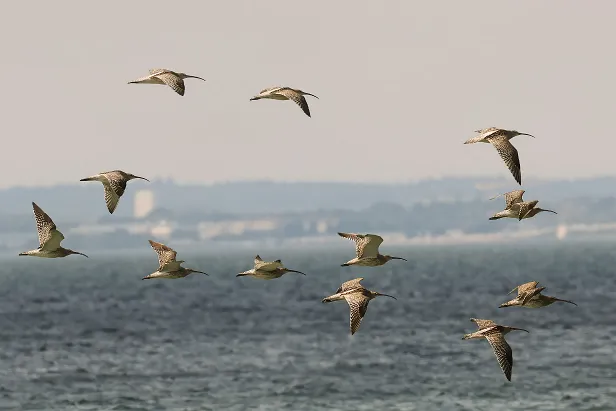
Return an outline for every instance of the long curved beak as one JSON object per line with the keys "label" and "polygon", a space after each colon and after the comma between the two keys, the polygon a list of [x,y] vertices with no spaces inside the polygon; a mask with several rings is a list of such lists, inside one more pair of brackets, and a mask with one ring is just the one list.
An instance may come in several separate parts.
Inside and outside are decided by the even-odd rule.
{"label": "long curved beak", "polygon": [[395,259],[407,261],[407,262],[409,261],[404,258],[398,257],[391,257],[391,259]]}
{"label": "long curved beak", "polygon": [[528,330],[514,327],[508,327],[512,330],[517,330],[524,331],[528,333],[530,332]]}
{"label": "long curved beak", "polygon": [[206,80],[202,78],[197,76],[188,75],[187,74],[185,78],[192,78],[199,79],[205,81],[206,81]]}
{"label": "long curved beak", "polygon": [[196,273],[200,273],[208,276],[210,275],[205,272],[197,271],[196,270],[192,272]]}
{"label": "long curved beak", "polygon": [[319,99],[317,96],[310,93],[308,93],[304,92],[305,95],[313,96],[314,97],[318,99]]}
{"label": "long curved beak", "polygon": [[518,135],[525,135],[530,136],[534,138],[537,138],[535,136],[525,133],[521,133]]}
{"label": "long curved beak", "polygon": [[566,302],[577,306],[577,304],[571,301],[562,299],[555,298],[556,301]]}
{"label": "long curved beak", "polygon": [[554,214],[558,214],[558,213],[552,210],[542,209],[541,209],[542,211],[554,213]]}
{"label": "long curved beak", "polygon": [[381,293],[378,293],[377,291],[376,295],[381,296],[386,296],[394,299],[397,300],[397,298],[393,296]]}
{"label": "long curved beak", "polygon": [[286,269],[287,272],[299,273],[300,274],[306,275],[305,273],[298,271],[294,270]]}
{"label": "long curved beak", "polygon": [[77,254],[87,257],[85,258],[89,258],[87,255],[80,252],[73,251],[73,254]]}
{"label": "long curved beak", "polygon": [[133,178],[138,179],[142,179],[149,182],[151,181],[146,178],[138,176],[133,176]]}

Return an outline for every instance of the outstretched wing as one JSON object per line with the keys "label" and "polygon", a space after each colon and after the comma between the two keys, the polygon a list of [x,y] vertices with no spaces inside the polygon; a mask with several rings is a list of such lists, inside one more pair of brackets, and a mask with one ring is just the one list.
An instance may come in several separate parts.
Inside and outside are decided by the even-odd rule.
{"label": "outstretched wing", "polygon": [[489,140],[496,149],[503,160],[509,169],[517,183],[521,185],[521,176],[520,163],[518,153],[515,147],[509,142],[505,136],[496,136],[489,139]]}
{"label": "outstretched wing", "polygon": [[524,218],[536,205],[538,202],[538,200],[532,200],[534,201],[524,202],[518,203],[520,208],[519,209],[518,219],[520,220]]}
{"label": "outstretched wing", "polygon": [[530,281],[532,282],[525,283],[516,287],[507,294],[509,294],[514,293],[512,292],[518,291],[518,297],[522,294],[526,293],[527,292],[536,288],[539,283],[536,281]]}
{"label": "outstretched wing", "polygon": [[507,380],[511,381],[512,368],[513,364],[512,350],[504,338],[504,337],[499,331],[495,331],[486,335],[485,336],[492,347],[495,355],[499,364],[507,379]]}
{"label": "outstretched wing", "polygon": [[161,68],[157,68],[155,69],[150,69],[149,72],[150,76],[153,76],[164,73],[169,71],[169,70]]}
{"label": "outstretched wing", "polygon": [[471,322],[475,322],[479,329],[481,329],[494,326],[497,324],[491,320],[490,320],[471,318]]}
{"label": "outstretched wing", "polygon": [[291,89],[287,88],[282,88],[274,93],[282,95],[295,102],[304,112],[307,116],[311,117],[311,116],[308,104],[304,96],[301,94]]}
{"label": "outstretched wing", "polygon": [[181,96],[183,96],[185,92],[185,87],[183,79],[174,73],[169,71],[167,71],[160,74],[156,74],[157,79],[158,78],[171,88],[177,93]]}
{"label": "outstretched wing", "polygon": [[339,232],[338,234],[342,237],[352,240],[356,243],[356,254],[357,258],[372,257],[376,257],[378,254],[380,245],[383,241],[382,237],[374,234],[366,234],[366,235],[351,233],[345,233]]}
{"label": "outstretched wing", "polygon": [[350,330],[352,335],[356,333],[367,310],[369,302],[369,299],[359,292],[344,296],[349,306],[350,310]]}
{"label": "outstretched wing", "polygon": [[518,299],[521,300],[522,304],[523,305],[527,304],[531,299],[542,292],[546,287],[540,287],[533,289],[529,290],[524,293],[520,295],[518,295]]}
{"label": "outstretched wing", "polygon": [[279,260],[268,262],[263,261],[258,255],[255,257],[254,264],[254,268],[255,270],[271,272],[275,271],[279,268],[283,268],[283,266],[280,259]]}
{"label": "outstretched wing", "polygon": [[64,238],[63,234],[57,230],[55,223],[53,221],[36,203],[32,202],[33,210],[35,217],[39,242],[39,249],[51,251],[58,249],[61,242]]}
{"label": "outstretched wing", "polygon": [[336,292],[336,294],[347,291],[359,288],[363,288],[363,287],[360,283],[363,278],[361,277],[342,283],[342,284]]}
{"label": "outstretched wing", "polygon": [[158,272],[168,272],[175,271],[181,266],[176,260],[176,251],[165,245],[151,240],[148,240],[151,246],[158,255],[159,265]]}
{"label": "outstretched wing", "polygon": [[114,171],[110,172],[103,173],[103,174],[107,182],[103,181],[105,200],[109,213],[114,213],[120,198],[124,193],[127,185],[127,181],[125,177],[119,172]]}
{"label": "outstretched wing", "polygon": [[515,190],[510,192],[504,193],[506,205],[505,206],[506,209],[510,209],[514,204],[518,203],[523,202],[523,195],[525,192],[525,190]]}

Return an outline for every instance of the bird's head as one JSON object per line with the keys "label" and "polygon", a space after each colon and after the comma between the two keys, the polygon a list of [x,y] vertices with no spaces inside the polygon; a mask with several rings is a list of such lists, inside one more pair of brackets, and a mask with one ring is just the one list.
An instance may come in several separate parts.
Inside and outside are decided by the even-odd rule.
{"label": "bird's head", "polygon": [[404,258],[387,255],[382,256],[384,257],[386,261],[395,260],[400,260],[409,261]]}
{"label": "bird's head", "polygon": [[557,298],[556,297],[548,296],[543,296],[543,298],[547,300],[551,304],[557,301],[569,303],[577,306],[577,304],[571,301]]}
{"label": "bird's head", "polygon": [[524,331],[528,333],[530,332],[528,330],[514,327],[505,326],[501,326],[502,330],[503,331],[501,331],[503,335],[515,330]]}
{"label": "bird's head", "polygon": [[534,211],[535,209],[537,213],[540,212],[548,212],[556,214],[558,213],[552,210],[545,209],[539,208],[535,208]]}
{"label": "bird's head", "polygon": [[534,138],[536,137],[530,134],[520,132],[516,130],[512,130],[510,131],[509,132],[510,136],[513,137],[520,135],[524,135],[533,137]]}
{"label": "bird's head", "polygon": [[371,292],[373,298],[377,296],[384,296],[392,298],[396,300],[398,300],[393,296],[382,293],[376,292]]}
{"label": "bird's head", "polygon": [[142,179],[149,182],[150,181],[146,178],[138,176],[131,174],[127,174],[127,178],[128,180],[137,179]]}
{"label": "bird's head", "polygon": [[301,275],[306,275],[305,273],[298,271],[285,268],[279,268],[279,270],[283,271],[285,273],[289,272],[303,274]]}
{"label": "bird's head", "polygon": [[180,77],[182,79],[192,78],[199,79],[205,81],[207,81],[206,80],[200,77],[186,74],[187,73],[177,73],[178,77]]}
{"label": "bird's head", "polygon": [[65,249],[65,255],[69,255],[76,254],[84,256],[88,258],[89,258],[88,256],[80,252],[75,251],[70,249]]}
{"label": "bird's head", "polygon": [[187,275],[193,273],[198,273],[202,274],[207,275],[209,276],[210,275],[204,272],[188,268],[185,270],[187,271]]}

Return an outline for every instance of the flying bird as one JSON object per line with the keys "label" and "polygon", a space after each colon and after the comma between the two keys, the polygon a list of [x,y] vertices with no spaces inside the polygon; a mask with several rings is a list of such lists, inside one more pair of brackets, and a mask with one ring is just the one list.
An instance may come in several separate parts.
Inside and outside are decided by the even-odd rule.
{"label": "flying bird", "polygon": [[124,172],[120,170],[116,170],[112,171],[104,172],[93,176],[81,179],[80,181],[98,181],[102,183],[104,188],[105,201],[109,212],[113,214],[118,204],[120,198],[124,193],[126,188],[127,182],[133,179],[142,179],[149,182],[148,179]]}
{"label": "flying bird", "polygon": [[521,173],[519,157],[516,149],[510,142],[511,138],[521,135],[533,136],[529,134],[511,130],[500,129],[495,127],[486,128],[486,129],[477,130],[478,136],[469,139],[463,144],[471,144],[479,142],[492,144],[496,149],[503,160],[511,172],[517,183],[521,185]]}
{"label": "flying bird", "polygon": [[151,84],[166,85],[170,87],[182,97],[185,93],[184,79],[191,78],[199,79],[205,81],[207,81],[200,77],[172,71],[167,69],[151,69],[148,76],[142,77],[133,81],[128,82],[128,84]]}
{"label": "flying bird", "polygon": [[237,277],[242,276],[251,276],[259,279],[270,280],[278,278],[289,272],[297,273],[305,275],[305,273],[298,271],[285,268],[280,260],[276,260],[271,262],[265,262],[258,254],[254,259],[254,268],[236,275]]}
{"label": "flying bird", "polygon": [[291,100],[298,104],[307,116],[311,118],[309,107],[304,95],[309,95],[318,99],[318,97],[312,94],[300,90],[287,87],[273,87],[264,89],[257,95],[249,100],[252,101],[262,99],[287,100]]}
{"label": "flying bird", "polygon": [[577,306],[577,304],[571,301],[541,294],[545,287],[537,287],[539,283],[534,281],[517,286],[507,294],[510,294],[516,291],[518,292],[517,297],[507,302],[500,305],[499,308],[514,306],[517,306],[529,308],[541,308],[552,304],[557,301],[569,303]]}
{"label": "flying bird", "polygon": [[525,202],[519,202],[519,209],[518,220],[526,219],[531,218],[538,214],[538,213],[543,211],[558,214],[554,211],[540,208],[536,206],[538,199],[533,201]]}
{"label": "flying bird", "polygon": [[490,320],[471,318],[470,320],[476,323],[479,329],[478,331],[463,336],[463,340],[469,339],[486,338],[492,347],[499,364],[508,381],[511,381],[512,368],[513,364],[512,350],[503,336],[514,330],[524,331],[528,333],[529,331],[520,328],[498,325]]}
{"label": "flying bird", "polygon": [[186,261],[180,260],[176,260],[177,252],[171,248],[163,244],[150,240],[149,241],[150,245],[158,255],[159,267],[157,271],[142,278],[141,280],[157,278],[176,279],[185,277],[192,273],[198,273],[208,275],[207,273],[189,268],[185,268],[180,265]]}
{"label": "flying bird", "polygon": [[72,254],[77,254],[89,257],[82,253],[61,247],[61,243],[64,239],[64,235],[57,229],[55,224],[52,220],[36,203],[32,202],[33,210],[36,222],[39,241],[39,245],[38,249],[19,253],[19,256],[30,256],[46,258],[54,258],[65,257]]}
{"label": "flying bird", "polygon": [[356,242],[356,258],[350,260],[341,266],[359,265],[357,266],[380,266],[393,259],[408,261],[406,259],[399,257],[395,257],[388,255],[381,255],[379,252],[379,247],[383,241],[383,238],[374,234],[365,234],[345,233],[339,232],[338,235]]}
{"label": "flying bird", "polygon": [[371,291],[363,287],[360,283],[363,278],[357,278],[343,283],[334,294],[321,300],[323,303],[327,303],[340,300],[344,300],[348,303],[350,310],[350,327],[351,335],[356,333],[367,310],[369,301],[379,296],[386,296],[395,299],[393,296],[377,292]]}

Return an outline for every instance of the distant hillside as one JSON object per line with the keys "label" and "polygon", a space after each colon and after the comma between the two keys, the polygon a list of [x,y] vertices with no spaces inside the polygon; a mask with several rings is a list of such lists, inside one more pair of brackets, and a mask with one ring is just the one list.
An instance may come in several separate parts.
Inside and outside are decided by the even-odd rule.
{"label": "distant hillside", "polygon": [[[483,201],[495,194],[519,188],[511,179],[504,180],[472,178],[444,178],[404,184],[366,184],[327,182],[234,182],[211,185],[179,185],[172,182],[130,183],[113,218],[131,217],[133,210],[132,206],[134,194],[138,189],[151,189],[155,197],[155,208],[183,213],[222,212],[232,214],[298,212],[317,210],[360,210],[381,202],[398,204],[406,207],[422,202]],[[51,187],[33,188],[20,187],[0,190],[0,220],[31,213],[30,202],[35,201],[56,218],[80,221],[93,221],[107,214],[104,203],[102,186],[98,183],[83,183]],[[569,181],[547,181],[535,180],[524,186],[531,196],[545,202],[553,202],[573,198],[588,198],[593,199],[613,197],[616,192],[616,177],[605,177],[592,179]]]}

